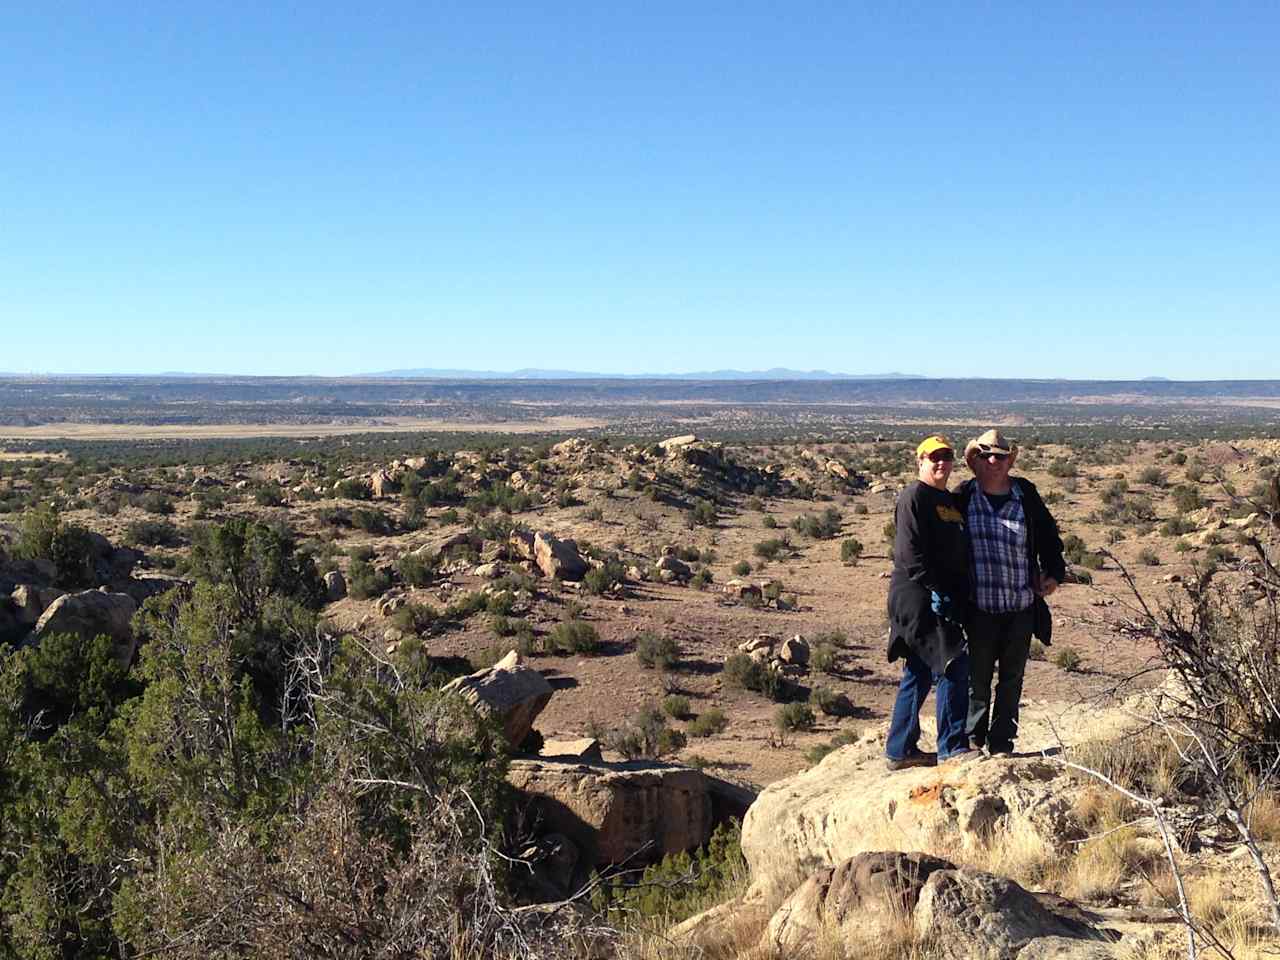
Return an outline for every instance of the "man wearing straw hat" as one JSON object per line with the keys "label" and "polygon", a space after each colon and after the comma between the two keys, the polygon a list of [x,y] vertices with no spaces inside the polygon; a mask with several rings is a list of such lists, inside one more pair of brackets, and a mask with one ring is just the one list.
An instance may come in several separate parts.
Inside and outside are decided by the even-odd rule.
{"label": "man wearing straw hat", "polygon": [[[1033,484],[1024,478],[1009,476],[1017,455],[1017,445],[993,428],[965,445],[965,461],[976,476],[956,489],[957,502],[966,519],[974,600],[966,623],[970,657],[970,691],[967,733],[974,748],[986,747],[988,754],[1011,754],[1018,729],[1019,707],[1032,634],[1049,643],[1051,622],[1045,600],[1065,577],[1063,547],[1056,522]],[[994,701],[992,695],[993,673],[996,678]]]}

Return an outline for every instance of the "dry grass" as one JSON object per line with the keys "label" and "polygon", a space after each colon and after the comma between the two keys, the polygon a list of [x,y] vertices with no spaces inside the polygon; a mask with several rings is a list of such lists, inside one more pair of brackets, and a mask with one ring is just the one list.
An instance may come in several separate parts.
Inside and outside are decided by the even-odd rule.
{"label": "dry grass", "polygon": [[1265,790],[1258,793],[1249,806],[1247,812],[1249,825],[1256,839],[1261,842],[1280,842],[1280,791],[1272,790]]}
{"label": "dry grass", "polygon": [[[1225,951],[1201,939],[1200,955],[1205,960],[1275,960],[1280,953],[1280,944],[1274,934],[1251,909],[1237,909],[1226,913],[1210,926],[1212,934],[1224,947]],[[1183,960],[1186,956],[1186,930],[1179,925],[1169,925],[1146,938],[1124,940],[1115,947],[1118,960]]]}

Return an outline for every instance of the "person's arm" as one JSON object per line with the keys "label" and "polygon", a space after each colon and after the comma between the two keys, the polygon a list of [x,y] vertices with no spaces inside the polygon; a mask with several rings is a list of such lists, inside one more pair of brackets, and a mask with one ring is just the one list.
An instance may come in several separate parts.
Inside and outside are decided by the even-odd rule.
{"label": "person's arm", "polygon": [[899,499],[895,523],[896,528],[894,553],[896,561],[909,579],[919,584],[927,590],[941,592],[939,579],[934,564],[929,561],[928,537],[921,514],[921,499],[915,490]]}
{"label": "person's arm", "polygon": [[[1027,498],[1032,510],[1032,521],[1035,525],[1035,533],[1037,560],[1043,577],[1054,580],[1054,587],[1064,581],[1066,574],[1066,568],[1063,554],[1064,548],[1056,521],[1034,486],[1025,480]],[[1052,588],[1044,592],[1046,596],[1052,592]]]}

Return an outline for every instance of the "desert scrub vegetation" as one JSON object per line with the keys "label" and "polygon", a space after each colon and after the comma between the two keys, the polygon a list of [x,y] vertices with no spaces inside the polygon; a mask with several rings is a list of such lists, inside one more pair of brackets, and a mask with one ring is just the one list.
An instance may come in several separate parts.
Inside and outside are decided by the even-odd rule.
{"label": "desert scrub vegetation", "polygon": [[621,754],[629,760],[642,758],[657,759],[676,752],[686,745],[686,737],[684,733],[669,726],[662,709],[651,703],[625,723],[606,734],[604,742],[608,748]]}
{"label": "desert scrub vegetation", "polygon": [[582,620],[572,619],[558,624],[550,631],[549,642],[550,648],[561,653],[593,654],[598,652],[600,644],[598,633],[594,626]]}
{"label": "desert scrub vegetation", "polygon": [[701,712],[688,723],[686,730],[689,736],[698,738],[707,737],[723,732],[728,727],[728,718],[720,708],[712,707]]}
{"label": "desert scrub vegetation", "polygon": [[760,693],[773,700],[780,701],[785,698],[789,686],[779,671],[768,665],[758,662],[745,653],[735,653],[726,658],[723,667],[725,682],[731,686]]}
{"label": "desert scrub vegetation", "polygon": [[814,515],[808,514],[803,514],[793,519],[790,525],[791,529],[796,532],[814,539],[831,539],[840,533],[842,519],[840,511],[832,506],[828,506],[822,513]]}
{"label": "desert scrub vegetation", "polygon": [[643,667],[662,671],[673,670],[678,666],[681,650],[679,642],[673,637],[659,635],[651,631],[645,631],[637,636],[635,642],[635,651],[637,659]]}
{"label": "desert scrub vegetation", "polygon": [[[408,950],[416,956],[526,956],[530,936],[510,909],[495,851],[508,808],[507,759],[498,730],[458,698],[441,695],[432,675],[406,662],[391,663],[352,637],[334,639],[316,627],[317,598],[308,562],[279,531],[241,521],[206,531],[197,537],[194,590],[150,599],[139,614],[140,662],[127,675],[106,643],[52,642],[0,653],[0,778],[10,855],[0,858],[0,885],[6,890],[0,932],[5,954],[12,957],[161,955],[187,960],[219,955],[228,942],[252,956],[289,955],[301,941],[319,955],[349,952],[350,930],[359,928],[362,951]],[[422,899],[421,890],[443,883],[469,904],[464,916],[447,900]]]}

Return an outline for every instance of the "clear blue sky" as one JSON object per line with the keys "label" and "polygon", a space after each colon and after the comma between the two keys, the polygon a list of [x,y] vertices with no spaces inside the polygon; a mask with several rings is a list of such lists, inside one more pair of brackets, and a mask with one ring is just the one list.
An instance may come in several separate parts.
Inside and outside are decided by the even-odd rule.
{"label": "clear blue sky", "polygon": [[24,372],[207,372],[341,374],[403,367],[550,368],[626,372],[773,367],[949,376],[1280,378],[1280,6],[1274,3],[895,3],[483,3],[412,3],[27,3],[7,7],[0,39],[0,370]]}

